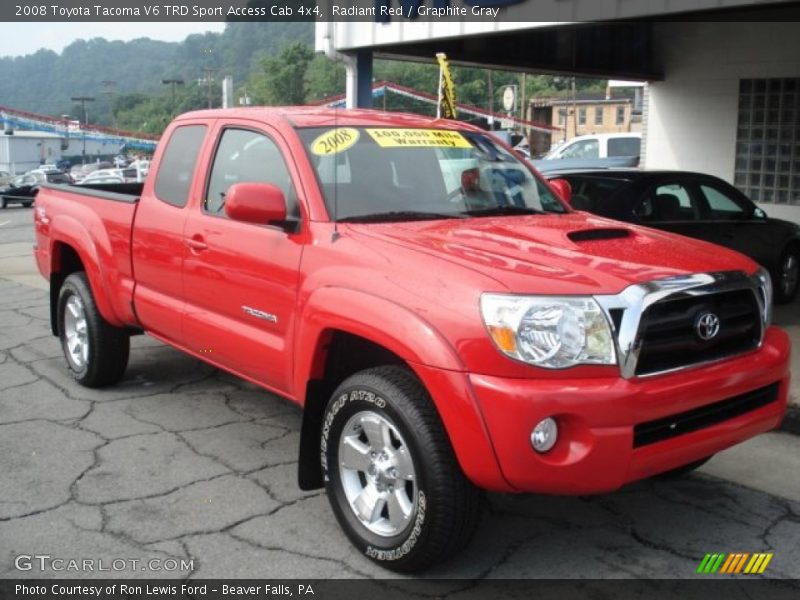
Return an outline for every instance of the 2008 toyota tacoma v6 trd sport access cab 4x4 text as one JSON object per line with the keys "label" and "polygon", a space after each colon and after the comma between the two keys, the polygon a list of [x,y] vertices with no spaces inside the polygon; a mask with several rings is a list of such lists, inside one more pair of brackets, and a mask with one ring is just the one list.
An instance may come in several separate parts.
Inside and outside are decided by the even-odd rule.
{"label": "2008 toyota tacoma v6 trd sport access cab 4x4 text", "polygon": [[399,572],[422,569],[462,548],[475,528],[481,503],[479,490],[560,494],[601,493],[663,472],[692,469],[718,451],[779,425],[787,404],[789,344],[786,333],[770,325],[771,286],[768,274],[745,256],[708,244],[571,210],[549,184],[494,138],[464,123],[369,111],[307,108],[253,108],[195,112],[178,117],[164,132],[146,183],[86,187],[44,185],[35,202],[36,256],[41,273],[50,280],[52,329],[61,341],[69,370],[80,384],[96,387],[116,383],[126,370],[130,334],[143,332],[304,406],[298,481],[305,490],[325,485],[335,516],[353,543],[369,558]]}

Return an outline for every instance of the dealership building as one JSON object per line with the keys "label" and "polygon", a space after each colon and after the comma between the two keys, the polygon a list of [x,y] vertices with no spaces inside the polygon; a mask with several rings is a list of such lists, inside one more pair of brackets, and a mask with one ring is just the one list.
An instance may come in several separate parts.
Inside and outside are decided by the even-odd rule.
{"label": "dealership building", "polygon": [[[432,62],[437,52],[445,52],[452,63],[509,70],[631,80],[646,82],[642,110],[642,164],[645,168],[689,170],[713,174],[732,183],[760,204],[770,215],[800,222],[800,3],[723,0],[620,0],[612,3],[593,0],[503,0],[483,3],[502,6],[495,20],[471,21],[464,18],[408,19],[393,16],[390,22],[342,21],[316,24],[316,49],[346,62],[348,106],[370,107],[373,57]],[[481,4],[481,0],[450,0],[449,6]],[[522,20],[526,16],[544,19],[536,22]],[[380,4],[393,4],[392,0],[374,0]]]}

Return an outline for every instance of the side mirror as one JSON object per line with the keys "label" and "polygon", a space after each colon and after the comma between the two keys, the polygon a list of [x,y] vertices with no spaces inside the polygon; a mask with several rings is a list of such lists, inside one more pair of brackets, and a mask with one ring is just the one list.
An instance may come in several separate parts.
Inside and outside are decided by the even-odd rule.
{"label": "side mirror", "polygon": [[287,214],[285,198],[282,190],[274,184],[262,183],[238,183],[231,186],[226,193],[224,210],[227,216],[233,220],[263,225],[273,224],[283,226],[287,225]]}
{"label": "side mirror", "polygon": [[756,207],[753,213],[754,218],[761,220],[765,220],[767,219],[767,215],[765,211],[763,209]]}
{"label": "side mirror", "polygon": [[551,187],[562,201],[571,206],[572,190],[571,185],[566,179],[554,179],[549,181]]}

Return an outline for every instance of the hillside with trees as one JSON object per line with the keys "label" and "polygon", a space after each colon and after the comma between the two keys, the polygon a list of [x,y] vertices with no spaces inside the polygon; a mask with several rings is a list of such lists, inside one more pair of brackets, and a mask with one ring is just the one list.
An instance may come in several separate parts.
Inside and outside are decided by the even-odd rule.
{"label": "hillside with trees", "polygon": [[[310,103],[345,91],[345,73],[343,65],[313,51],[313,24],[297,22],[278,23],[236,22],[228,24],[223,32],[191,35],[182,42],[161,42],[145,38],[126,42],[97,39],[74,41],[59,54],[45,49],[24,57],[0,58],[0,104],[27,111],[55,115],[69,114],[74,118],[81,118],[81,108],[69,99],[75,96],[93,96],[96,100],[86,105],[90,123],[112,126],[132,131],[159,134],[175,114],[220,104],[220,82],[224,76],[233,76],[236,98],[248,97],[252,105],[281,105]],[[494,93],[494,109],[499,109],[499,94],[503,85],[521,83],[520,74],[463,67],[453,67],[458,101],[488,108],[490,85]],[[432,56],[429,63],[375,60],[373,79],[390,81],[431,93],[437,92],[438,68]],[[525,97],[568,95],[572,80],[546,75],[527,75]],[[389,96],[378,104],[387,109],[433,114],[435,107],[408,98]],[[606,81],[580,79],[576,81],[579,92],[602,91]],[[163,80],[183,80],[181,85],[163,84]]]}

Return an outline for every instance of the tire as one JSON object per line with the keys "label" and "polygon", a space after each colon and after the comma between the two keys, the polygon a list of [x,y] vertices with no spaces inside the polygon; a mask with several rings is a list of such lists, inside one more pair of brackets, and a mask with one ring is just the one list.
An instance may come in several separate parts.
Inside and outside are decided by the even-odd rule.
{"label": "tire", "polygon": [[787,249],[783,254],[774,277],[774,298],[776,304],[784,304],[793,300],[797,295],[800,284],[800,249],[793,247]]}
{"label": "tire", "polygon": [[[327,495],[337,520],[355,547],[374,562],[388,569],[399,572],[412,572],[424,570],[449,557],[467,545],[476,529],[482,507],[482,494],[464,476],[456,460],[446,432],[427,392],[413,374],[402,367],[384,366],[359,372],[345,380],[335,391],[324,412],[321,436],[321,457]],[[370,518],[357,516],[359,508],[362,514],[370,513]]]}
{"label": "tire", "polygon": [[24,202],[22,203],[25,208],[30,208],[33,204],[33,202]]}
{"label": "tire", "polygon": [[7,199],[4,197],[0,197],[0,209],[5,209],[7,205]]}
{"label": "tire", "polygon": [[96,388],[114,384],[122,378],[128,363],[130,342],[128,332],[124,329],[113,327],[99,314],[85,273],[78,272],[68,275],[59,292],[57,310],[59,335],[69,371],[75,380],[86,387]]}
{"label": "tire", "polygon": [[682,477],[694,471],[702,466],[710,460],[714,455],[665,472],[655,476],[656,479],[674,479]]}

